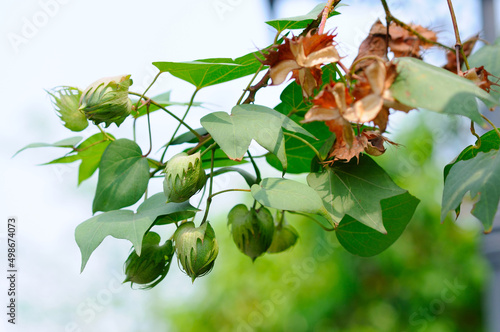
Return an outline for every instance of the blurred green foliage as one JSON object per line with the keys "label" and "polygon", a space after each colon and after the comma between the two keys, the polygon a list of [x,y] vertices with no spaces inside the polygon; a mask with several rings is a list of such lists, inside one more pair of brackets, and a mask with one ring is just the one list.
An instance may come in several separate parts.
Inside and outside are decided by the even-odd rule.
{"label": "blurred green foliage", "polygon": [[[375,159],[393,178],[397,184],[408,190],[422,201],[407,229],[396,243],[384,253],[372,258],[362,258],[352,255],[340,247],[333,233],[327,233],[309,220],[287,214],[287,221],[298,229],[301,238],[293,249],[278,255],[265,255],[252,264],[249,258],[239,253],[231,239],[223,217],[213,223],[222,249],[212,274],[204,279],[206,292],[189,298],[182,306],[167,303],[156,306],[155,312],[159,319],[168,321],[173,331],[235,331],[239,332],[264,331],[316,331],[320,332],[351,331],[361,332],[382,331],[475,331],[483,331],[482,295],[489,272],[488,267],[480,252],[481,233],[479,227],[466,230],[459,227],[449,218],[444,224],[440,223],[440,204],[443,182],[442,168],[447,161],[434,153],[436,147],[444,148],[449,140],[464,141],[460,136],[468,135],[457,120],[425,112],[405,121],[406,127],[401,137],[391,137],[402,146],[388,148],[387,154]],[[449,151],[450,156],[457,155],[459,151]]]}

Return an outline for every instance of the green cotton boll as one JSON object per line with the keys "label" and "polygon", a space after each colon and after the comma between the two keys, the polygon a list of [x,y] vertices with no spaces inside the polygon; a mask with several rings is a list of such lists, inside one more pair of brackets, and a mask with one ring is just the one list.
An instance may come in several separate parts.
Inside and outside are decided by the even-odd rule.
{"label": "green cotton boll", "polygon": [[242,253],[250,257],[253,261],[267,251],[272,242],[274,231],[274,223],[272,215],[267,208],[263,207],[257,210],[252,207],[249,211],[244,204],[238,204],[232,208],[228,215],[228,226],[230,226],[233,239],[236,245]]}
{"label": "green cotton boll", "polygon": [[165,177],[163,185],[164,189],[164,193],[167,198],[167,202],[173,202],[178,203],[186,201],[192,196],[198,192],[204,187],[207,177],[202,167],[201,154],[198,152],[190,156],[186,153],[177,154],[168,161],[165,170]]}
{"label": "green cotton boll", "polygon": [[119,126],[131,112],[132,108],[132,103],[128,96],[128,91],[133,82],[130,78],[130,75],[123,75],[114,77],[104,78],[92,83],[83,93],[80,99],[80,105],[79,109],[83,112],[88,119],[93,121],[97,125],[104,122],[107,127],[113,123]]}
{"label": "green cotton boll", "polygon": [[182,269],[193,281],[197,278],[208,274],[213,268],[219,249],[213,228],[208,221],[196,228],[193,222],[187,222],[180,225],[175,232],[173,236],[175,244],[175,248],[178,260]]}
{"label": "green cotton boll", "polygon": [[160,237],[157,233],[149,232],[144,238],[140,256],[134,251],[130,254],[125,263],[125,270],[126,278],[124,282],[131,282],[131,287],[134,283],[136,284],[143,285],[142,289],[149,289],[154,287],[165,278],[169,270],[174,252],[173,244],[171,240],[166,241],[164,245],[160,246]]}
{"label": "green cotton boll", "polygon": [[54,88],[52,92],[47,91],[52,98],[52,101],[59,116],[64,123],[64,126],[72,131],[78,132],[84,130],[88,125],[88,121],[84,113],[79,110],[79,103],[82,93],[78,88],[63,86]]}
{"label": "green cotton boll", "polygon": [[286,224],[281,226],[276,227],[271,245],[266,252],[271,253],[279,253],[287,250],[295,245],[299,237],[298,233],[294,227],[290,225]]}

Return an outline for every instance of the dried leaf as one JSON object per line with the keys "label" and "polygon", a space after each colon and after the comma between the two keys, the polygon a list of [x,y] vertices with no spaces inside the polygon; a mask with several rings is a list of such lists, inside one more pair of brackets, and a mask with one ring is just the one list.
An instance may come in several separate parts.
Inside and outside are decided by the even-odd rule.
{"label": "dried leaf", "polygon": [[389,110],[387,107],[383,107],[381,111],[379,112],[377,116],[373,121],[375,126],[376,126],[379,128],[380,132],[385,132],[385,130],[386,130],[389,118]]}
{"label": "dried leaf", "polygon": [[[358,50],[358,54],[352,63],[354,64],[360,59],[367,56],[376,56],[386,60],[387,44],[386,39],[387,29],[378,19],[372,26],[369,34],[365,40],[361,44]],[[373,63],[376,60],[369,59],[363,60],[356,64],[356,68],[355,73],[360,72]]]}
{"label": "dried leaf", "polygon": [[[416,35],[400,26],[399,26],[392,22],[389,29],[390,38],[389,45],[390,50],[392,51],[395,57],[402,57],[407,56],[419,58],[421,57],[421,49],[427,49],[435,45],[429,42],[425,42],[419,39]],[[411,24],[408,26],[418,33],[426,39],[433,42],[437,42],[437,34],[431,30],[415,24]]]}

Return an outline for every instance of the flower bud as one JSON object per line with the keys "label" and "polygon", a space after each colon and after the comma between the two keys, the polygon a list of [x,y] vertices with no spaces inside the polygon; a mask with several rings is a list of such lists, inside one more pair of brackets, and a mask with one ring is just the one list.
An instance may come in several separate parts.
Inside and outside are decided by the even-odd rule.
{"label": "flower bud", "polygon": [[141,256],[138,256],[136,252],[134,251],[130,254],[125,263],[125,270],[126,278],[124,282],[130,281],[132,286],[135,282],[137,284],[144,285],[142,289],[147,289],[152,288],[162,281],[167,274],[169,270],[174,251],[171,239],[166,241],[164,245],[160,246],[160,236],[156,233],[150,232],[145,235],[142,245]]}
{"label": "flower bud", "polygon": [[263,207],[257,210],[252,207],[249,211],[244,204],[238,204],[228,213],[228,226],[231,226],[231,232],[235,243],[239,250],[252,259],[252,261],[266,252],[271,244],[273,238],[274,228],[273,218],[269,210]]}
{"label": "flower bud", "polygon": [[284,251],[290,248],[295,245],[299,237],[298,233],[294,227],[288,224],[283,224],[285,225],[280,225],[276,227],[271,245],[266,252],[271,253],[279,253]]}
{"label": "flower bud", "polygon": [[62,86],[54,89],[54,93],[48,92],[52,97],[52,100],[55,108],[64,124],[65,127],[76,132],[84,130],[88,125],[88,121],[84,113],[79,110],[79,103],[82,93],[78,88]]}
{"label": "flower bud", "polygon": [[173,238],[175,242],[175,248],[178,260],[183,270],[194,281],[198,277],[208,274],[212,270],[216,258],[218,254],[218,245],[213,228],[208,221],[196,228],[193,222],[187,222],[180,225],[174,234]]}
{"label": "flower bud", "polygon": [[128,96],[128,89],[133,84],[129,74],[125,76],[119,76],[100,79],[89,86],[83,93],[80,100],[80,109],[85,114],[88,119],[93,121],[96,125],[104,122],[107,128],[111,123],[115,123],[118,127],[130,113],[132,109],[132,104]]}
{"label": "flower bud", "polygon": [[179,203],[185,201],[202,189],[206,182],[206,175],[202,167],[202,163],[200,153],[198,152],[190,156],[185,153],[181,153],[171,158],[167,163],[165,171],[164,192],[167,198],[167,202],[174,202]]}

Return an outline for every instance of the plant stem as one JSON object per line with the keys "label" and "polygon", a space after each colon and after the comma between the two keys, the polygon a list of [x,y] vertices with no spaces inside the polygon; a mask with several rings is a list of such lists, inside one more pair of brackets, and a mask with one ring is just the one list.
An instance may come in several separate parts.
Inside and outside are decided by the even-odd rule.
{"label": "plant stem", "polygon": [[318,31],[318,34],[323,34],[326,22],[333,7],[334,0],[328,0],[327,5],[326,3],[325,7],[322,12],[322,16],[320,24]]}
{"label": "plant stem", "polygon": [[111,137],[102,129],[100,125],[96,125],[104,136],[105,136],[107,140],[114,141],[115,139]]}
{"label": "plant stem", "polygon": [[209,135],[207,135],[209,136],[199,142],[198,144],[187,152],[188,155],[190,155],[194,153],[209,141],[213,138]]}
{"label": "plant stem", "polygon": [[480,136],[476,133],[474,126],[474,121],[471,120],[470,130],[473,136],[475,136],[477,139],[477,144],[474,145],[474,148],[479,149],[481,145],[481,140]]}
{"label": "plant stem", "polygon": [[481,115],[483,119],[487,121],[492,127],[495,131],[499,137],[500,139],[500,132],[498,128],[485,116],[483,115]]}
{"label": "plant stem", "polygon": [[249,150],[247,150],[247,153],[254,168],[256,175],[256,182],[257,184],[261,182],[261,175],[260,171]]}
{"label": "plant stem", "polygon": [[320,222],[311,216],[303,213],[293,211],[289,211],[290,213],[300,215],[309,219],[310,219],[320,226],[323,230],[330,232],[331,231],[335,231],[336,229],[336,225],[331,228],[329,228],[325,226]]}
{"label": "plant stem", "polygon": [[[183,123],[187,116],[193,104],[194,100],[195,97],[199,90],[199,88],[196,88],[191,97],[187,108],[181,120],[182,122],[179,123],[172,136],[170,140],[166,145],[160,161],[163,162],[164,157],[168,148],[175,138],[177,133],[180,128],[181,124]],[[196,136],[199,137],[199,135]]]}
{"label": "plant stem", "polygon": [[251,190],[249,189],[227,189],[218,192],[211,195],[211,199],[212,198],[220,194],[221,194],[229,192],[233,192],[237,191],[242,192],[251,192]]}
{"label": "plant stem", "polygon": [[211,159],[210,177],[209,190],[209,195],[207,199],[207,202],[204,216],[200,225],[202,225],[206,222],[212,200],[213,181],[214,165],[214,160],[215,150],[212,150]]}
{"label": "plant stem", "polygon": [[214,143],[212,144],[205,150],[200,154],[200,158],[204,156],[207,152],[212,150],[213,149],[217,146],[217,143]]}
{"label": "plant stem", "polygon": [[389,25],[391,21],[395,23],[406,30],[410,32],[423,42],[426,43],[432,44],[451,51],[454,51],[454,49],[438,42],[430,40],[426,38],[407,24],[393,16],[388,7],[386,0],[381,0],[386,15],[386,19]]}
{"label": "plant stem", "polygon": [[467,69],[468,71],[470,68],[467,59],[467,58],[463,49],[463,46],[461,42],[458,24],[451,0],[447,0],[448,5],[450,12],[453,24],[455,34],[456,42],[455,47],[457,63],[457,73],[460,74],[461,72],[460,63],[460,59],[459,55],[461,54],[462,56]]}
{"label": "plant stem", "polygon": [[[201,136],[191,127],[173,113],[170,111],[165,107],[153,100],[144,96],[144,97],[147,101],[147,103],[150,103],[158,107],[167,113],[188,129],[191,133],[197,137],[197,139],[201,140]],[[129,94],[138,96],[140,94],[133,92],[129,92]]]}
{"label": "plant stem", "polygon": [[236,105],[238,105],[242,102],[243,98],[248,90],[249,92],[251,87],[251,86],[253,82],[262,69],[264,65],[261,62],[261,64],[256,72],[250,81],[240,97],[237,102]]}
{"label": "plant stem", "polygon": [[[146,157],[151,153],[152,149],[152,136],[150,119],[149,106],[149,102],[146,107],[147,118],[148,126],[149,141],[150,145],[148,152],[144,155],[142,156],[145,157]],[[135,135],[135,130],[134,133]]]}
{"label": "plant stem", "polygon": [[249,91],[249,95],[248,96],[243,103],[244,104],[249,104],[255,101],[255,96],[258,90],[262,88],[267,86],[268,81],[270,77],[270,71],[268,70],[261,80],[255,85],[248,88],[247,91]]}
{"label": "plant stem", "polygon": [[156,81],[158,78],[162,73],[161,71],[154,77],[153,81],[150,84],[142,94],[143,95],[139,95],[140,97],[138,101],[136,102],[135,109],[137,109],[141,100],[145,98],[145,95]]}

